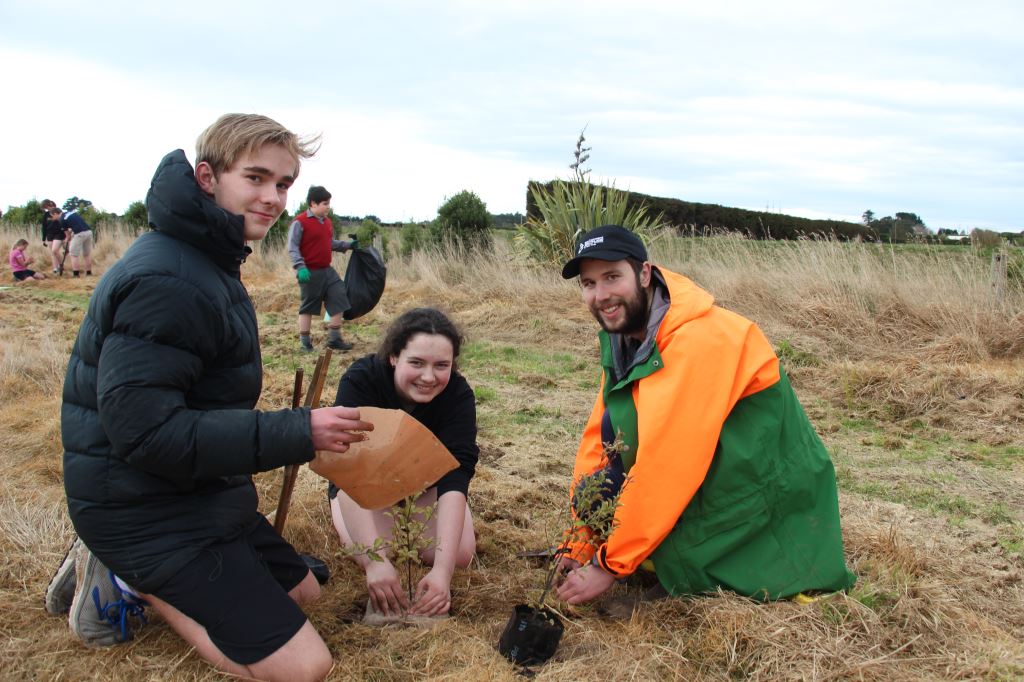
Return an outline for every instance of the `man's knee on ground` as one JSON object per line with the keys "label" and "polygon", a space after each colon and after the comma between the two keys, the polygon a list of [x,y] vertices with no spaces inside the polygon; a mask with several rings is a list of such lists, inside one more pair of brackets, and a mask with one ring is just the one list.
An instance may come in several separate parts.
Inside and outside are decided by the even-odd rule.
{"label": "man's knee on ground", "polygon": [[276,680],[286,680],[290,682],[304,682],[324,679],[330,672],[333,666],[333,659],[326,645],[308,620],[299,631],[283,646],[268,657],[247,667],[251,676],[257,679]]}

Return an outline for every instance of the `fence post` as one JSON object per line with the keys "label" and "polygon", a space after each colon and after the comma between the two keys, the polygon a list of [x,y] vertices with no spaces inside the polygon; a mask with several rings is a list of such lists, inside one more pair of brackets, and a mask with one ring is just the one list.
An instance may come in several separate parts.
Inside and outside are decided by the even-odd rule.
{"label": "fence post", "polygon": [[1007,265],[1008,255],[1005,247],[993,252],[992,256],[990,284],[994,298],[997,304],[1002,305],[1005,299],[1007,287]]}

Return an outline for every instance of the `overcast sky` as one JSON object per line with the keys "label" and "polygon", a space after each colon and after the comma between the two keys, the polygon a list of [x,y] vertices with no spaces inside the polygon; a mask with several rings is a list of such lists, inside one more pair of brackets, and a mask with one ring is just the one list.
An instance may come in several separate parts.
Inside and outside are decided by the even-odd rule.
{"label": "overcast sky", "polygon": [[567,177],[577,135],[586,125],[593,179],[647,194],[806,216],[859,220],[866,208],[880,217],[904,210],[918,213],[931,228],[1024,230],[1024,1],[688,2],[518,0],[514,2],[285,2],[4,0],[0,5],[0,82],[4,96],[0,142],[0,207],[76,195],[117,214],[144,197],[157,162],[168,150],[184,148],[192,160],[196,135],[223,112],[265,113],[299,133],[323,133],[321,153],[306,164],[288,202],[293,211],[311,183],[329,187],[337,214],[376,215],[387,221],[432,219],[444,199],[466,188],[480,195],[492,213],[524,212],[527,181]]}

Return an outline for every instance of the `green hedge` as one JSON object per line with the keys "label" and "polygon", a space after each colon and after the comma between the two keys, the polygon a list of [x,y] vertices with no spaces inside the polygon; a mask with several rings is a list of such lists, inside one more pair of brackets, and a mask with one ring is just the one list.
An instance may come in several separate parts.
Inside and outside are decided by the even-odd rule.
{"label": "green hedge", "polygon": [[[874,239],[876,235],[863,224],[834,220],[815,220],[781,214],[749,210],[652,196],[629,192],[629,207],[644,203],[651,215],[663,214],[665,224],[675,228],[680,234],[687,235],[693,232],[700,234],[723,230],[744,232],[758,239],[794,239],[806,236],[826,235],[845,240],[859,238]],[[527,186],[527,218],[541,218],[540,213]],[[549,191],[553,182],[543,183]]]}

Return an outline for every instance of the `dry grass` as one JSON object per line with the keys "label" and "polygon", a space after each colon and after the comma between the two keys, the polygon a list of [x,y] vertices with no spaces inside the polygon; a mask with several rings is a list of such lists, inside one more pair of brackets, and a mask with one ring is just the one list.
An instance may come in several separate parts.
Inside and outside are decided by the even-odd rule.
{"label": "dry grass", "polygon": [[[761,605],[727,594],[642,606],[631,622],[605,622],[590,608],[566,609],[567,630],[556,658],[536,672],[541,679],[821,679],[1013,679],[1024,675],[1024,562],[1021,558],[1024,466],[1012,446],[1022,440],[1024,307],[1018,295],[1000,308],[987,300],[987,266],[961,258],[825,243],[770,246],[723,239],[661,245],[655,259],[696,278],[724,304],[757,320],[786,357],[798,392],[835,455],[843,487],[841,497],[848,560],[860,579],[850,594],[829,596],[805,607],[789,602]],[[426,255],[391,263],[388,289],[378,310],[346,329],[357,349],[335,361],[328,383],[336,382],[351,359],[371,351],[391,316],[412,305],[439,305],[453,312],[470,336],[462,369],[480,395],[482,459],[470,496],[479,536],[478,560],[454,579],[453,619],[432,630],[367,628],[357,623],[366,596],[362,578],[338,553],[320,480],[306,469],[299,478],[286,534],[298,547],[326,559],[335,575],[309,616],[336,656],[335,679],[516,679],[519,675],[495,652],[495,643],[509,611],[538,581],[541,570],[513,557],[517,551],[546,544],[550,519],[563,505],[573,452],[596,386],[594,324],[580,303],[575,286],[546,271],[522,270],[501,246],[496,255],[463,259]],[[80,648],[62,620],[44,615],[41,592],[72,536],[62,501],[59,421],[60,385],[68,352],[95,280],[62,279],[0,290],[0,446],[8,470],[0,487],[0,597],[11,607],[0,625],[0,679],[218,680],[163,624],[152,623],[129,645],[96,651]],[[256,251],[243,270],[259,314],[266,369],[264,408],[286,405],[294,367],[312,363],[294,351],[295,286],[291,270],[279,251]],[[890,500],[867,484],[890,485],[885,491],[925,488],[964,504],[933,507],[912,496]],[[123,252],[130,237],[106,235],[96,253],[100,273]],[[279,473],[256,477],[266,513],[274,509]],[[22,235],[0,231],[0,249]],[[30,252],[44,263],[42,246]]]}

